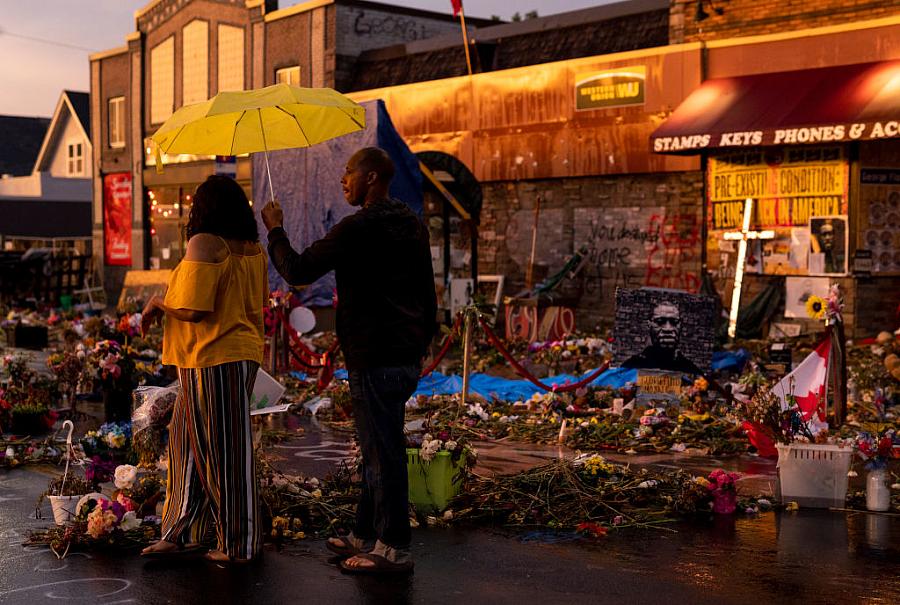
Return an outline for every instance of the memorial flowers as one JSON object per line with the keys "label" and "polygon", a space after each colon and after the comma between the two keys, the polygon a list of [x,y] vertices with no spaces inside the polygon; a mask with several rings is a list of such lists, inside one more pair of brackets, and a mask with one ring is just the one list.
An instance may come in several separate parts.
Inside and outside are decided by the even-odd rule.
{"label": "memorial flowers", "polygon": [[900,458],[900,438],[893,429],[878,433],[861,432],[857,435],[855,444],[857,454],[865,463],[865,469],[870,470],[886,469],[889,459]]}
{"label": "memorial flowers", "polygon": [[713,498],[712,507],[713,512],[719,514],[731,514],[735,511],[737,503],[737,493],[735,483],[740,477],[740,473],[728,472],[721,469],[716,469],[710,473],[707,479],[706,486]]}
{"label": "memorial flowers", "polygon": [[806,301],[805,306],[808,317],[818,320],[824,319],[826,314],[826,301],[820,297],[812,294]]}

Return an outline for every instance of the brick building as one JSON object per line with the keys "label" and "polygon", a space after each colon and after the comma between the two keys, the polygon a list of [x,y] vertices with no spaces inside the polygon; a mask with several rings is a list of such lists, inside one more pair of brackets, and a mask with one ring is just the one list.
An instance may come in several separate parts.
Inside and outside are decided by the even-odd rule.
{"label": "brick building", "polygon": [[[128,269],[172,268],[182,256],[184,226],[192,192],[215,168],[214,157],[186,156],[166,157],[167,168],[159,175],[145,140],[180,106],[205,100],[221,91],[258,88],[281,81],[303,86],[347,88],[357,56],[369,49],[419,40],[459,30],[453,16],[357,0],[311,0],[280,10],[274,0],[153,0],[135,14],[135,31],[126,36],[124,46],[90,55],[92,133],[95,149],[93,220],[94,248],[104,266],[105,288],[114,300]],[[236,167],[237,180],[250,191],[250,158],[238,157]],[[120,229],[111,230],[109,215],[116,215]],[[471,21],[473,28],[490,22],[477,19]]]}
{"label": "brick building", "polygon": [[[556,293],[576,308],[580,328],[612,317],[615,287],[661,286],[698,291],[706,276],[728,305],[733,275],[731,252],[720,239],[727,227],[710,222],[719,201],[707,184],[730,165],[721,148],[652,151],[651,137],[701,101],[707,81],[889,62],[900,58],[900,3],[822,0],[802,2],[635,0],[510,24],[469,21],[475,74],[468,77],[456,22],[447,16],[352,0],[315,0],[281,10],[263,1],[160,0],[139,11],[127,46],[91,57],[94,139],[106,141],[110,114],[122,123],[124,146],[102,145],[95,181],[95,217],[101,216],[103,175],[133,171],[133,267],[173,264],[180,256],[177,228],[192,188],[213,170],[210,158],[174,157],[163,175],[156,175],[142,141],[173,107],[199,97],[196,73],[205,74],[207,97],[224,88],[218,65],[242,59],[242,69],[229,68],[225,86],[260,87],[280,79],[309,86],[333,86],[360,100],[383,98],[396,126],[414,152],[440,151],[460,159],[483,185],[478,260],[478,272],[505,274],[508,294],[522,288],[529,262],[536,202],[540,199],[534,281],[556,272],[575,251],[585,249],[587,261],[574,278],[564,281]],[[818,204],[817,208],[847,217],[846,273],[830,275],[846,286],[850,327],[866,334],[888,320],[883,310],[895,305],[865,295],[869,290],[900,291],[894,265],[875,263],[870,276],[853,275],[850,259],[868,236],[877,237],[876,259],[900,242],[887,223],[897,163],[897,134],[891,130],[881,141],[828,144],[794,141],[809,169],[825,163],[840,182],[837,205]],[[791,237],[804,244],[813,241],[808,225],[790,224],[779,235],[783,246],[757,250],[759,256],[789,258]],[[749,277],[744,302],[771,284],[785,291],[784,267],[770,271],[760,262],[760,274]],[[792,153],[784,144],[752,146],[764,164],[769,152]],[[877,226],[859,223],[872,205],[881,208]],[[249,186],[249,160],[238,158],[238,180]],[[465,275],[472,255],[460,254],[453,271]],[[126,99],[122,115],[109,110],[117,95]],[[230,27],[244,28],[240,48]],[[166,82],[161,102],[153,83]],[[463,227],[455,248],[467,247]],[[101,222],[95,218],[95,238],[103,237]],[[193,92],[184,93],[187,69]],[[801,318],[787,320],[802,327],[810,325]]]}

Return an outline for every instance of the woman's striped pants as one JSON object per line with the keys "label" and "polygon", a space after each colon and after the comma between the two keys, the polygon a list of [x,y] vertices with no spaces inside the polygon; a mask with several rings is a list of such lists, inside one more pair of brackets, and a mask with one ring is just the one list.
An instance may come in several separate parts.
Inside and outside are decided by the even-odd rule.
{"label": "woman's striped pants", "polygon": [[178,370],[182,390],[174,406],[168,446],[169,459],[168,478],[162,524],[162,539],[179,544],[196,543],[204,538],[210,522],[214,520],[219,550],[236,559],[251,559],[259,553],[261,546],[261,532],[249,410],[258,364],[250,361],[240,361],[204,368]]}

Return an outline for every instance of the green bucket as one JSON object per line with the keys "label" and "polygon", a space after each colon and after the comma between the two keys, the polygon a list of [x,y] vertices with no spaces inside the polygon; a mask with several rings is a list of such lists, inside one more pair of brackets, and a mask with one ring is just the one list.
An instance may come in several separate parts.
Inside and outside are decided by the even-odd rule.
{"label": "green bucket", "polygon": [[443,451],[437,453],[432,461],[427,463],[421,460],[419,454],[420,449],[408,448],[407,453],[408,469],[409,501],[414,504],[417,510],[422,513],[438,513],[444,511],[452,498],[459,494],[461,487],[461,481],[454,481],[459,475],[459,471],[465,460],[461,458],[454,463],[449,452]]}
{"label": "green bucket", "polygon": [[71,295],[65,294],[60,296],[60,305],[63,310],[67,311],[71,309],[73,300]]}

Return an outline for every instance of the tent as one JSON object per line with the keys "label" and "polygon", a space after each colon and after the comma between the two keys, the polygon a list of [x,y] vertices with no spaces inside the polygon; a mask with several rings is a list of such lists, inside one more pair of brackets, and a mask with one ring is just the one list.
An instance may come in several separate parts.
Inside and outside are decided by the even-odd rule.
{"label": "tent", "polygon": [[[422,177],[418,161],[395,129],[382,100],[362,103],[366,110],[366,128],[361,131],[311,147],[268,152],[274,193],[284,209],[284,225],[293,246],[298,252],[326,234],[331,227],[355,210],[344,199],[340,182],[347,161],[357,149],[369,146],[377,146],[388,152],[397,167],[390,191],[391,196],[403,201],[421,217],[423,204]],[[331,306],[335,286],[334,275],[330,273],[302,291],[300,298],[303,304],[310,306]],[[263,154],[253,154],[253,199],[262,205],[270,198]],[[286,289],[287,285],[270,264],[269,271],[270,289]],[[266,242],[266,230],[258,216],[258,227],[262,242]]]}

